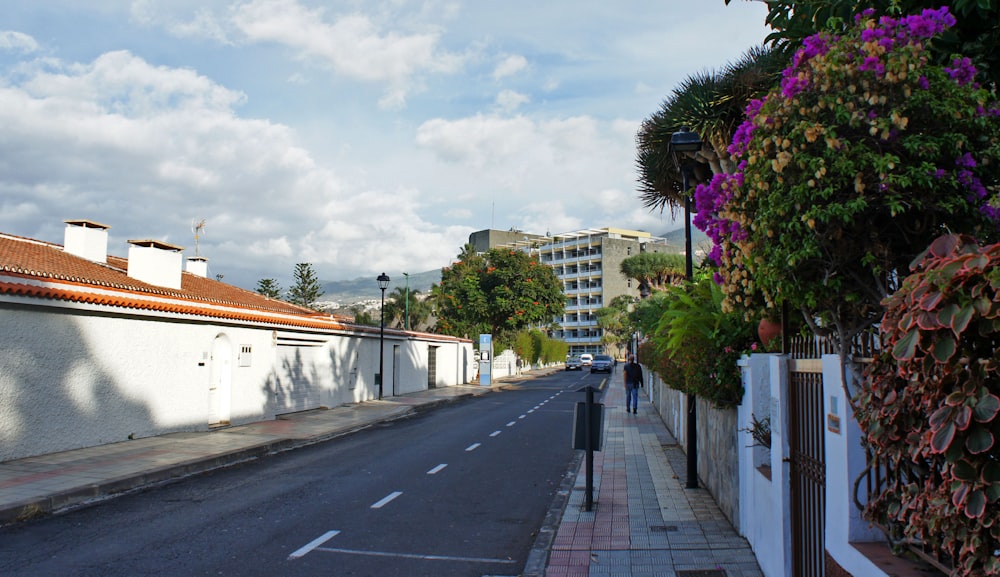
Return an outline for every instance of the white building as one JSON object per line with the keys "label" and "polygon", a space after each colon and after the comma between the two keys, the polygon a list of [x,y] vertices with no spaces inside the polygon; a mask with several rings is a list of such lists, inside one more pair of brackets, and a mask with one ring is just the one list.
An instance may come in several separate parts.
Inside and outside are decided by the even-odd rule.
{"label": "white building", "polygon": [[[499,246],[510,246],[528,250],[539,256],[539,261],[552,267],[561,282],[567,299],[565,314],[554,321],[562,328],[549,336],[567,342],[571,355],[606,353],[602,338],[603,334],[597,322],[596,311],[610,304],[615,297],[622,295],[640,296],[639,286],[634,280],[626,278],[620,271],[622,260],[643,252],[674,252],[665,240],[642,231],[606,227],[599,229],[589,229],[544,236],[526,234],[519,231],[480,231],[470,236],[470,241],[479,251],[494,247],[493,241],[499,241]],[[487,239],[491,242],[487,248],[483,244]]]}
{"label": "white building", "polygon": [[378,327],[353,325],[352,319],[319,313],[206,278],[207,259],[192,256],[183,273],[181,248],[155,240],[131,240],[127,259],[107,255],[108,227],[91,221],[67,221],[64,246],[0,233],[0,394],[0,461],[178,431],[193,431],[270,419],[278,414],[378,399],[377,374],[384,363],[383,396],[466,383],[473,377],[472,341],[439,335],[386,329],[381,351]]}

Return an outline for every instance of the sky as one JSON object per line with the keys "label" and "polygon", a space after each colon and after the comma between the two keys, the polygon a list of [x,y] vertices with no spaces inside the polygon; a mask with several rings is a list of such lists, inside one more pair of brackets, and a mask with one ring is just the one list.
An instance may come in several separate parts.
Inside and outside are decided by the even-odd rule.
{"label": "sky", "polygon": [[[639,200],[634,139],[639,126],[687,76],[727,65],[766,37],[766,6],[759,2],[712,0],[557,0],[355,0],[3,0],[0,12],[0,232],[62,244],[66,219],[87,219],[109,225],[109,253],[126,257],[129,239],[156,239],[185,247],[184,256],[207,256],[210,275],[251,290],[264,277],[289,288],[296,263],[309,262],[322,281],[433,270],[451,264],[473,231],[491,228],[541,234],[611,226],[660,234],[680,227],[668,212],[648,211]],[[193,228],[204,221],[196,248]]]}

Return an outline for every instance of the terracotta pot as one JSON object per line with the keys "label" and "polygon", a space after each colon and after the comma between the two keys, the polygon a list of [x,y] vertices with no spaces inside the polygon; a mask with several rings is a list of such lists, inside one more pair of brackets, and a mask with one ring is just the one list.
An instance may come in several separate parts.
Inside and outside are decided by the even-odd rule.
{"label": "terracotta pot", "polygon": [[761,342],[766,346],[770,344],[774,339],[780,337],[782,330],[781,323],[765,318],[760,321],[758,328],[758,336]]}

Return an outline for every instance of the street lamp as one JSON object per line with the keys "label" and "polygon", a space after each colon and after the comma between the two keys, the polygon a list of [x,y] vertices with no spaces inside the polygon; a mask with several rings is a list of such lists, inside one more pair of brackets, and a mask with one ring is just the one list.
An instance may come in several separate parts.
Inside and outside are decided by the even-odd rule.
{"label": "street lamp", "polygon": [[[688,127],[682,127],[681,131],[672,134],[669,148],[675,165],[682,175],[682,187],[684,196],[685,240],[685,268],[686,277],[689,282],[693,280],[693,258],[691,220],[691,199],[689,179],[693,171],[692,153],[700,151],[703,143],[697,133],[690,131]],[[697,399],[695,395],[688,393],[687,398],[688,411],[687,428],[688,449],[687,454],[687,488],[698,488],[697,467]],[[679,156],[683,156],[683,160],[679,160]]]}
{"label": "street lamp", "polygon": [[405,330],[409,331],[409,315],[408,311],[409,307],[409,290],[408,286],[409,282],[409,274],[405,272],[401,274],[403,274],[405,278],[406,282],[405,295],[405,307],[404,324]]}
{"label": "street lamp", "polygon": [[379,391],[378,398],[380,401],[383,397],[384,363],[384,300],[385,292],[391,279],[383,272],[376,279],[381,292],[381,309],[380,332],[380,364],[378,378],[378,383]]}

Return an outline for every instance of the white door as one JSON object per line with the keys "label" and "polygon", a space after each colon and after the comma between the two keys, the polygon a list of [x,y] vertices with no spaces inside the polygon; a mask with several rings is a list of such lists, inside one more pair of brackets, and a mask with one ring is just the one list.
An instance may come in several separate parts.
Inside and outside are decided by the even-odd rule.
{"label": "white door", "polygon": [[208,418],[209,426],[222,426],[230,424],[232,372],[232,346],[227,336],[219,334],[215,339],[212,346],[211,367],[208,401]]}

